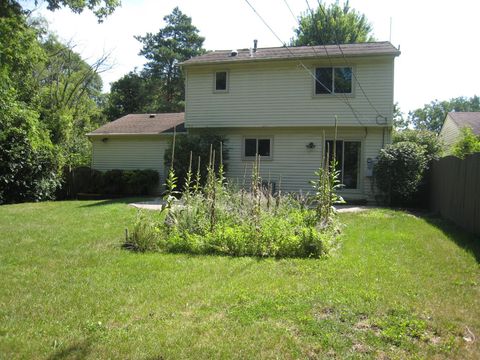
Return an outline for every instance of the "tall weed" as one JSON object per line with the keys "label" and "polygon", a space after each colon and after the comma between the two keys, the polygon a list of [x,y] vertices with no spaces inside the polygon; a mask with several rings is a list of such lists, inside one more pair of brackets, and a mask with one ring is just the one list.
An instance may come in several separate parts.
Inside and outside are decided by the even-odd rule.
{"label": "tall weed", "polygon": [[320,257],[328,255],[336,245],[339,231],[339,224],[331,207],[334,202],[339,200],[335,192],[338,187],[338,173],[333,165],[322,168],[316,173],[317,179],[313,182],[315,207],[311,208],[309,198],[292,194],[282,194],[281,189],[272,195],[271,181],[263,182],[260,176],[261,159],[258,155],[253,163],[249,190],[245,190],[245,180],[241,189],[228,182],[223,172],[222,158],[217,173],[215,169],[215,152],[212,146],[207,166],[205,186],[200,186],[200,158],[198,159],[196,175],[193,180],[192,163],[192,155],[183,188],[183,196],[178,200],[176,187],[177,179],[172,165],[166,181],[165,206],[155,215],[150,215],[145,211],[140,212],[127,242],[130,248],[140,251],[181,252],[197,254],[219,254],[236,256],[283,257]]}

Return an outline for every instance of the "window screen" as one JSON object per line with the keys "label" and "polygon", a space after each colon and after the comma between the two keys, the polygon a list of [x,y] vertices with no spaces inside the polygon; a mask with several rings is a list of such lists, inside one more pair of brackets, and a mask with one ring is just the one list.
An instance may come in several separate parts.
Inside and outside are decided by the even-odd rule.
{"label": "window screen", "polygon": [[263,157],[270,156],[270,139],[258,139],[258,154]]}
{"label": "window screen", "polygon": [[227,72],[223,71],[224,72],[216,72],[215,77],[216,75],[215,84],[215,90],[218,91],[226,91],[227,89]]}
{"label": "window screen", "polygon": [[257,140],[255,139],[245,139],[245,157],[254,157],[256,154],[256,148]]}
{"label": "window screen", "polygon": [[244,157],[254,157],[258,154],[262,157],[271,157],[271,138],[246,138],[244,145]]}
{"label": "window screen", "polygon": [[352,69],[350,68],[335,68],[334,71],[334,92],[337,93],[351,93],[352,91]]}
{"label": "window screen", "polygon": [[352,67],[320,67],[315,69],[315,74],[316,78],[315,85],[315,94],[319,94],[352,93]]}
{"label": "window screen", "polygon": [[316,78],[315,93],[318,94],[330,94],[333,90],[332,85],[333,81],[332,76],[332,68],[317,68],[316,71]]}

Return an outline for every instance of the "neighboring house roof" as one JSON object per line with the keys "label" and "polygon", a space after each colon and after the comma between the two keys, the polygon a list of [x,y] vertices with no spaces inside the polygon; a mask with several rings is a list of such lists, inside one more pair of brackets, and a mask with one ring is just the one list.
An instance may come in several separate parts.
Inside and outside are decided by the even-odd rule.
{"label": "neighboring house roof", "polygon": [[400,51],[389,42],[369,42],[367,43],[343,44],[339,45],[313,46],[285,47],[258,48],[256,51],[251,53],[249,49],[243,49],[237,50],[237,56],[231,56],[232,50],[219,50],[210,52],[206,54],[194,57],[181,63],[181,65],[213,64],[218,63],[230,63],[266,60],[306,59],[310,58],[337,57],[367,56],[384,55],[396,56],[400,55]]}
{"label": "neighboring house roof", "polygon": [[171,113],[149,114],[129,114],[111,122],[106,124],[99,128],[87,134],[87,136],[120,135],[156,135],[164,133],[173,133],[175,127],[177,132],[185,132],[184,121],[184,112],[181,113]]}
{"label": "neighboring house roof", "polygon": [[459,128],[468,127],[472,128],[473,133],[480,136],[480,112],[451,112],[447,114],[457,126]]}

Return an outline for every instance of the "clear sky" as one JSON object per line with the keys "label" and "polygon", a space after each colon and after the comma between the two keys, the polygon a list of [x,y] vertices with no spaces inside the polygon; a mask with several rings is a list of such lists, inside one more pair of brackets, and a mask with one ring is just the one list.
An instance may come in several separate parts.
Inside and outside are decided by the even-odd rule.
{"label": "clear sky", "polygon": [[[404,112],[420,107],[434,99],[444,100],[454,97],[480,95],[480,29],[479,25],[480,1],[476,0],[351,0],[350,5],[367,16],[372,25],[377,40],[390,40],[396,46],[400,45],[402,53],[395,63],[395,98]],[[282,46],[279,42],[261,22],[243,0],[122,0],[123,5],[100,25],[90,12],[77,15],[65,10],[50,12],[40,8],[40,13],[50,22],[50,27],[62,40],[71,41],[77,45],[76,49],[88,61],[92,61],[105,52],[111,52],[113,69],[102,74],[105,92],[109,90],[109,84],[135,68],[141,68],[146,59],[138,55],[140,44],[133,36],[157,31],[164,26],[163,17],[171,12],[176,5],[192,19],[194,24],[206,39],[204,45],[208,50],[245,48],[253,46],[253,39],[258,39],[259,47]],[[297,24],[285,4],[285,0],[249,0],[284,42],[289,41]],[[305,0],[286,0],[293,12],[298,15],[306,10],[307,6]],[[317,4],[317,0],[309,0],[312,7]],[[390,38],[390,19],[392,19],[392,29]]]}

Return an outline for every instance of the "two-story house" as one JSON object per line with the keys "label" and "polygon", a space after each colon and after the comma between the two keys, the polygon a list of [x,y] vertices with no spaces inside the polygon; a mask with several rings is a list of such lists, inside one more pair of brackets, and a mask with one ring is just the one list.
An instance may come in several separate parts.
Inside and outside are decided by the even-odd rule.
{"label": "two-story house", "polygon": [[[229,148],[228,177],[241,182],[247,169],[247,175],[257,152],[261,157],[261,175],[288,192],[311,190],[309,182],[320,165],[323,151],[333,148],[335,121],[337,125],[336,153],[341,169],[341,181],[345,186],[342,192],[346,198],[373,200],[372,168],[381,148],[390,142],[393,112],[394,59],[401,53],[388,42],[319,46],[258,48],[229,51],[214,51],[185,61],[181,65],[186,75],[186,107],[184,117],[185,128],[189,133],[210,132],[225,134]],[[150,148],[161,151],[160,143],[167,141],[165,133],[147,134],[117,131],[116,135],[107,129],[123,123],[125,129],[134,126],[131,119],[121,118],[89,134],[93,141],[93,167],[100,169],[153,167],[144,160]],[[138,153],[138,164],[129,163],[114,154],[116,150],[133,160],[132,153]],[[164,175],[162,152],[157,154],[155,167]],[[150,118],[151,125],[173,115],[157,114]],[[145,114],[143,121],[149,123]]]}

